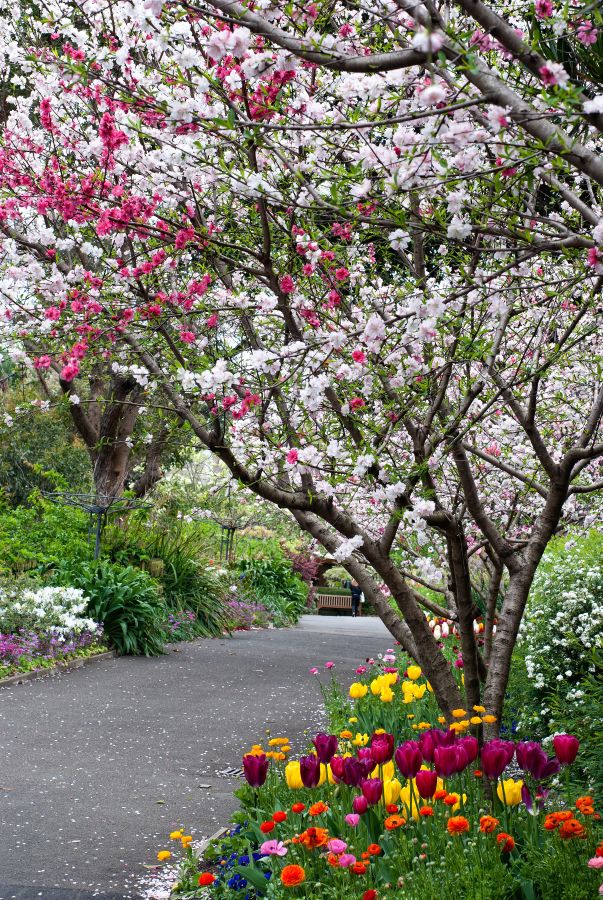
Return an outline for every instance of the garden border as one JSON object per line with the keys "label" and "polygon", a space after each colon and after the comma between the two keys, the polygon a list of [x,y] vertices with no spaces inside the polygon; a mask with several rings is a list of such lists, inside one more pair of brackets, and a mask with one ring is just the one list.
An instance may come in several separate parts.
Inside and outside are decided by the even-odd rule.
{"label": "garden border", "polygon": [[14,684],[19,684],[59,672],[68,672],[72,670],[81,668],[90,662],[116,658],[117,654],[115,650],[104,651],[104,652],[87,657],[78,658],[64,662],[58,662],[55,666],[43,669],[34,670],[30,672],[18,673],[0,679],[0,687],[8,686]]}

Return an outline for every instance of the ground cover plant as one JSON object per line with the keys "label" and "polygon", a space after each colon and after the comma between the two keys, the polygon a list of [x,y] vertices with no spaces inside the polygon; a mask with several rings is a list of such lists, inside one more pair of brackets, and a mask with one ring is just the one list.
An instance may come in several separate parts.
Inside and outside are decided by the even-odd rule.
{"label": "ground cover plant", "polygon": [[[358,667],[346,694],[335,680],[324,685],[332,732],[315,735],[305,755],[293,760],[287,737],[270,734],[242,758],[246,785],[236,792],[242,806],[229,833],[217,840],[200,861],[191,850],[192,837],[182,828],[172,832],[158,860],[181,859],[175,897],[301,897],[423,900],[446,895],[464,900],[587,900],[598,893],[603,865],[603,826],[601,820],[601,785],[585,779],[576,786],[570,772],[580,755],[580,738],[566,733],[555,734],[549,753],[538,741],[496,739],[480,741],[483,726],[496,718],[483,707],[454,710],[448,719],[442,715],[422,670],[404,655],[393,650]],[[456,678],[462,683],[462,669],[456,667]],[[328,677],[332,661],[323,668]]]}
{"label": "ground cover plant", "polygon": [[102,625],[88,614],[88,599],[81,590],[74,588],[51,587],[25,581],[19,584],[12,581],[0,586],[0,677],[51,667],[58,662],[90,656],[107,649],[105,642]]}

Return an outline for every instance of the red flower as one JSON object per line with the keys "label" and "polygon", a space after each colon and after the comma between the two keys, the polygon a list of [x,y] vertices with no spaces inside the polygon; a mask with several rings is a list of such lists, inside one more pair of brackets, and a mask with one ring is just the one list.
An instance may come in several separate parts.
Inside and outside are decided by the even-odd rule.
{"label": "red flower", "polygon": [[300,813],[304,811],[305,809],[305,804],[304,804],[300,802],[293,804],[291,808],[293,813]]}
{"label": "red flower", "polygon": [[262,833],[267,834],[271,832],[275,827],[275,823],[270,820],[264,822],[260,824],[260,829]]}
{"label": "red flower", "polygon": [[366,891],[365,891],[362,896],[362,900],[375,900],[378,896],[377,891],[374,889],[370,889]]}
{"label": "red flower", "polygon": [[368,867],[364,863],[360,862],[356,862],[350,867],[352,872],[358,875],[362,875],[366,873]]}
{"label": "red flower", "polygon": [[201,886],[208,886],[212,884],[216,880],[216,876],[210,873],[206,872],[207,873],[203,873],[199,876],[198,883]]}
{"label": "red flower", "polygon": [[497,842],[500,846],[501,852],[510,852],[514,849],[515,845],[515,841],[513,837],[506,833],[502,832],[496,838]]}
{"label": "red flower", "polygon": [[283,811],[279,810],[274,813],[272,818],[275,823],[280,823],[286,820],[287,818],[287,814]]}

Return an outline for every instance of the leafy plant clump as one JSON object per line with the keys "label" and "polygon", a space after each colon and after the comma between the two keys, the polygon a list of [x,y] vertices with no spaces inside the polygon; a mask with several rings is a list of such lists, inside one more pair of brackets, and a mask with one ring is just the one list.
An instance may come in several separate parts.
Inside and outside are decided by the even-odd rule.
{"label": "leafy plant clump", "polygon": [[80,588],[89,597],[88,614],[97,621],[102,622],[106,639],[119,653],[135,655],[154,656],[162,654],[167,636],[168,612],[159,592],[157,584],[148,574],[131,566],[123,566],[103,560],[94,562],[72,563],[59,568],[54,575],[55,581]]}
{"label": "leafy plant clump", "polygon": [[290,562],[282,557],[270,558],[249,558],[241,560],[238,565],[242,585],[247,595],[263,605],[269,613],[275,625],[284,625],[297,621],[307,607],[308,587],[293,571]]}

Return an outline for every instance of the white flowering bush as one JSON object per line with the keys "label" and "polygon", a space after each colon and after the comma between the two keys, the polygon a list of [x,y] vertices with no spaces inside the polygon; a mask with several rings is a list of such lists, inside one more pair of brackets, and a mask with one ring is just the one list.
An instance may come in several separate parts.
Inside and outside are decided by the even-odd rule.
{"label": "white flowering bush", "polygon": [[583,682],[594,674],[596,653],[603,648],[603,536],[593,533],[583,538],[567,538],[554,543],[545,556],[536,576],[521,630],[518,648],[518,665],[524,664],[528,683],[524,685],[524,700],[518,719],[520,727],[542,735],[554,730],[559,708],[571,707],[575,713],[578,708],[589,703]]}
{"label": "white flowering bush", "polygon": [[89,601],[81,589],[66,587],[44,587],[32,589],[12,589],[0,588],[0,633],[8,633],[20,630],[30,630],[38,632],[52,630],[59,634],[76,634],[85,631],[95,634],[99,628],[98,624],[84,614]]}

